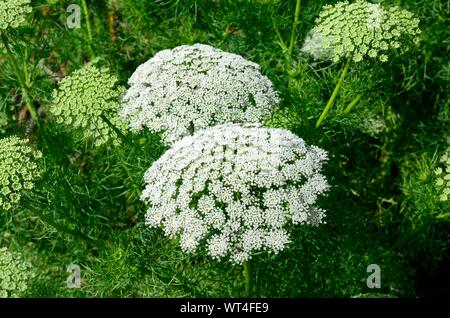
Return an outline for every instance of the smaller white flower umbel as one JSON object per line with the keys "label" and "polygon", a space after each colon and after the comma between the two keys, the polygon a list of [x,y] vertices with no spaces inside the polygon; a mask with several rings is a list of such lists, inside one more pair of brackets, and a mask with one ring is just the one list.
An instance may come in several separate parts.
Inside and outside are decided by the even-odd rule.
{"label": "smaller white flower umbel", "polygon": [[261,74],[259,65],[249,61],[238,55],[225,52],[207,45],[196,44],[191,46],[183,45],[170,50],[163,50],[138,68],[129,80],[130,87],[124,96],[122,108],[120,114],[129,124],[131,130],[136,131],[146,128],[153,132],[162,132],[165,143],[170,144],[183,137],[199,130],[219,124],[230,123],[260,123],[279,102],[278,94],[273,89],[271,81],[265,76]]}
{"label": "smaller white flower umbel", "polygon": [[140,199],[150,205],[146,215],[146,224],[152,227],[162,227],[165,234],[171,237],[179,237],[182,250],[190,253],[202,247],[214,259],[229,258],[232,262],[240,264],[250,259],[252,254],[260,249],[276,253],[282,250],[290,240],[289,232],[292,226],[303,223],[313,225],[321,224],[325,211],[315,206],[316,199],[329,188],[326,178],[320,173],[323,163],[328,159],[325,151],[315,146],[309,146],[300,138],[286,130],[264,128],[254,124],[226,124],[200,131],[179,141],[148,169],[144,177],[146,186]]}
{"label": "smaller white flower umbel", "polygon": [[450,197],[450,147],[440,158],[440,165],[436,168],[434,172],[436,177],[435,185],[439,192],[439,199],[444,202],[448,201]]}
{"label": "smaller white flower umbel", "polygon": [[382,62],[386,62],[390,51],[402,47],[406,49],[409,40],[416,42],[421,31],[418,27],[419,19],[413,17],[413,13],[398,7],[384,8],[379,4],[373,4],[363,0],[358,0],[352,3],[345,1],[339,2],[335,5],[325,5],[315,22],[315,26],[305,41],[302,50],[317,60],[332,60],[336,63],[342,59],[350,58],[357,63],[369,58],[377,59]]}

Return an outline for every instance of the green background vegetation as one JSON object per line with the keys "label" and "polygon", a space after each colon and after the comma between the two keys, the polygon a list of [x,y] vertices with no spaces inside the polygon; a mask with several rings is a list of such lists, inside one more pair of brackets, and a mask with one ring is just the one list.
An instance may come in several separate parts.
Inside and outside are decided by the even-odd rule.
{"label": "green background vegetation", "polygon": [[[449,292],[449,220],[435,218],[439,213],[448,212],[449,205],[438,200],[433,187],[433,171],[440,155],[450,144],[450,2],[443,0],[383,0],[383,5],[400,5],[421,18],[421,44],[383,64],[373,61],[352,68],[329,116],[319,129],[315,124],[339,77],[341,67],[324,63],[316,65],[299,53],[301,45],[323,4],[337,2],[330,0],[303,0],[292,58],[286,59],[275,30],[289,43],[295,8],[295,0],[153,0],[112,0],[88,1],[93,39],[89,44],[83,16],[81,29],[67,29],[67,5],[78,1],[32,1],[33,11],[30,25],[13,31],[17,42],[14,53],[29,73],[31,93],[44,119],[41,128],[31,127],[24,116],[22,100],[14,74],[3,53],[0,57],[0,136],[17,135],[29,138],[44,154],[45,175],[18,210],[0,213],[0,245],[22,253],[35,265],[37,275],[25,297],[235,297],[244,295],[243,269],[226,262],[219,263],[201,255],[184,255],[176,243],[165,238],[160,230],[147,228],[143,223],[145,207],[139,202],[144,172],[165,150],[157,136],[146,133],[127,136],[128,142],[121,147],[106,145],[100,148],[78,141],[77,135],[57,125],[51,117],[45,115],[57,78],[65,76],[90,60],[93,53],[125,85],[135,68],[161,50],[184,44],[205,43],[242,56],[259,64],[281,95],[282,103],[267,124],[289,129],[310,143],[318,145],[329,152],[330,160],[325,172],[332,187],[330,194],[319,203],[327,210],[326,224],[316,228],[299,227],[292,235],[293,244],[278,255],[257,255],[254,262],[255,296],[274,297],[421,297]],[[35,210],[75,231],[100,240],[101,245],[62,233],[36,216]],[[366,267],[373,262],[381,267],[381,290],[369,290],[366,285]],[[82,284],[80,289],[68,289],[66,267],[72,263],[81,265]],[[364,96],[347,117],[335,111],[347,105],[358,93]],[[383,123],[381,132],[375,133],[369,118],[375,118]]]}

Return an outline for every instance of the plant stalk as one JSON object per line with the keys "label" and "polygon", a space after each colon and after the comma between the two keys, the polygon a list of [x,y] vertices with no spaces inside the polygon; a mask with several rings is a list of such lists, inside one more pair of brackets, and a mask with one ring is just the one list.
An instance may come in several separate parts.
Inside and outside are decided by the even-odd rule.
{"label": "plant stalk", "polygon": [[100,115],[100,116],[105,123],[116,133],[123,142],[125,142],[126,138],[122,132],[107,118],[104,114]]}
{"label": "plant stalk", "polygon": [[85,16],[87,33],[88,37],[88,48],[92,59],[96,58],[95,57],[94,50],[93,52],[92,45],[93,39],[92,34],[92,30],[90,20],[89,10],[87,5],[86,0],[82,0],[82,4],[83,10]]}
{"label": "plant stalk", "polygon": [[359,101],[361,99],[361,95],[358,95],[357,97],[353,99],[345,109],[343,112],[345,114],[349,113]]}
{"label": "plant stalk", "polygon": [[244,261],[243,265],[244,267],[245,288],[245,295],[246,297],[250,297],[251,296],[252,288],[251,264],[250,260],[246,260],[248,261]]}
{"label": "plant stalk", "polygon": [[39,126],[39,116],[37,112],[36,107],[33,100],[30,95],[28,87],[22,77],[18,63],[15,57],[10,48],[8,39],[5,34],[1,33],[1,38],[7,52],[9,58],[13,67],[15,73],[21,90],[22,95],[25,101],[25,103],[34,122]]}
{"label": "plant stalk", "polygon": [[276,26],[274,18],[272,16],[272,21],[274,29],[277,35],[279,41],[279,45],[280,45],[282,49],[284,54],[288,51],[288,49],[285,42],[284,41],[282,36],[277,26]]}
{"label": "plant stalk", "polygon": [[291,33],[291,35],[288,52],[288,59],[290,60],[292,57],[293,50],[295,42],[296,35],[296,31],[299,21],[300,8],[301,4],[301,0],[297,0],[296,3],[295,13],[293,25]]}
{"label": "plant stalk", "polygon": [[328,114],[334,102],[343,83],[346,75],[348,71],[350,64],[350,58],[346,63],[343,69],[338,82],[336,85],[334,90],[331,96],[322,113],[316,124],[316,128],[318,128],[324,120]]}
{"label": "plant stalk", "polygon": [[105,246],[100,242],[91,238],[88,236],[77,230],[74,230],[69,228],[64,225],[58,223],[49,218],[37,210],[33,210],[36,215],[43,221],[47,223],[54,228],[59,231],[73,236],[82,240],[89,244],[95,245],[96,247],[101,248],[105,248]]}

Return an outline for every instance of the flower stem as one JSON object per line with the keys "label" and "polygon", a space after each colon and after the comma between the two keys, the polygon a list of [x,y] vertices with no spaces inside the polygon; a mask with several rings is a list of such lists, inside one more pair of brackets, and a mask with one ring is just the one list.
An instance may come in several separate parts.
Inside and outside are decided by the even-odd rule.
{"label": "flower stem", "polygon": [[324,120],[329,112],[331,108],[344,81],[346,75],[348,71],[350,64],[350,58],[346,63],[343,69],[338,82],[336,85],[334,90],[330,98],[321,115],[316,124],[316,128],[318,128]]}
{"label": "flower stem", "polygon": [[124,134],[107,118],[104,114],[100,115],[100,116],[105,123],[116,133],[123,142],[125,142],[126,138]]}
{"label": "flower stem", "polygon": [[17,60],[16,59],[10,48],[8,39],[5,34],[1,33],[1,38],[6,50],[12,65],[18,81],[21,91],[23,97],[30,114],[34,122],[39,126],[39,116],[37,112],[36,107],[33,100],[30,95],[28,87],[25,82],[20,71]]}
{"label": "flower stem", "polygon": [[277,35],[279,41],[279,45],[280,45],[284,53],[286,53],[288,50],[287,46],[277,26],[273,17],[272,16],[272,21],[274,29]]}
{"label": "flower stem", "polygon": [[248,261],[244,261],[243,265],[244,267],[245,288],[245,295],[246,297],[250,297],[251,296],[252,288],[252,283],[251,268],[251,264],[250,260],[246,260]]}
{"label": "flower stem", "polygon": [[94,51],[93,52],[92,45],[93,39],[92,35],[92,31],[91,27],[89,11],[86,1],[87,0],[82,0],[82,4],[83,10],[85,16],[88,39],[87,38],[89,52],[91,56],[92,60],[95,56]]}
{"label": "flower stem", "polygon": [[298,25],[299,21],[299,17],[300,11],[301,0],[297,0],[296,3],[295,13],[294,18],[293,26],[292,28],[290,42],[289,41],[288,57],[289,61],[291,59],[295,42],[297,25]]}
{"label": "flower stem", "polygon": [[36,209],[33,209],[34,213],[43,221],[47,223],[59,231],[73,236],[78,238],[86,242],[86,243],[94,245],[99,248],[105,248],[105,246],[100,242],[91,238],[88,236],[77,230],[74,230],[67,227],[54,221],[50,218],[46,216],[42,213]]}
{"label": "flower stem", "polygon": [[359,101],[361,99],[361,95],[358,95],[357,97],[353,99],[345,109],[343,112],[345,114],[349,113]]}

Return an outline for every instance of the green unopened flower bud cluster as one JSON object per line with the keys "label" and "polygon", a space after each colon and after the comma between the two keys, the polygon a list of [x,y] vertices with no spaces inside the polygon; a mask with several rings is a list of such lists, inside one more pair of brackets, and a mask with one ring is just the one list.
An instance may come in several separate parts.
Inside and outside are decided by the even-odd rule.
{"label": "green unopened flower bud cluster", "polygon": [[33,150],[28,144],[26,140],[14,136],[0,139],[0,210],[9,210],[19,203],[23,193],[23,191],[30,190],[34,187],[34,182],[41,175],[36,160],[42,157],[41,152]]}
{"label": "green unopened flower bud cluster", "polygon": [[28,289],[30,280],[35,277],[31,264],[23,260],[20,254],[11,252],[6,248],[0,248],[0,298],[15,298],[23,296],[23,293]]}
{"label": "green unopened flower bud cluster", "polygon": [[32,9],[29,5],[31,0],[0,0],[0,32],[9,28],[16,28],[22,24],[26,20],[26,15],[32,11]]}
{"label": "green unopened flower bud cluster", "polygon": [[50,108],[50,112],[56,117],[56,122],[77,129],[81,129],[84,137],[95,141],[96,146],[101,145],[112,139],[113,142],[117,144],[119,139],[112,126],[122,132],[126,132],[126,125],[117,117],[118,99],[123,92],[123,88],[117,85],[118,79],[110,74],[107,68],[98,69],[95,65],[89,64],[83,67],[64,79],[60,82],[59,89],[54,92],[53,97],[54,102]]}
{"label": "green unopened flower bud cluster", "polygon": [[413,13],[395,6],[390,8],[382,8],[380,4],[374,4],[361,0],[351,3],[347,1],[339,2],[335,5],[325,5],[315,22],[315,26],[303,46],[302,51],[309,54],[318,60],[332,59],[335,63],[342,59],[351,58],[355,62],[360,62],[367,58],[377,59],[382,62],[386,62],[390,51],[394,49],[407,48],[408,41],[418,42],[418,36],[421,32],[419,28],[419,19],[413,17]]}
{"label": "green unopened flower bud cluster", "polygon": [[440,164],[438,168],[436,168],[434,172],[436,177],[435,185],[439,192],[439,199],[442,201],[448,201],[450,197],[450,147],[443,156],[442,154],[440,160]]}

